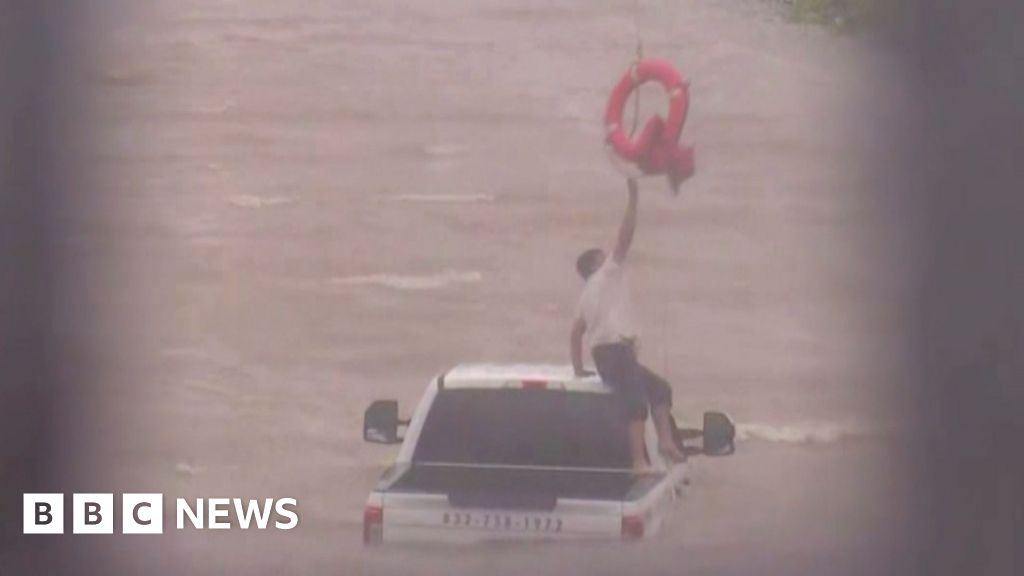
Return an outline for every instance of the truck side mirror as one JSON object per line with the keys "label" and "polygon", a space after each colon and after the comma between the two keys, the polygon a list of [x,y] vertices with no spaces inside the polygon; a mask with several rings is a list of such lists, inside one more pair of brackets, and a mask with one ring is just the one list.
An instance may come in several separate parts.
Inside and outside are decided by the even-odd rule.
{"label": "truck side mirror", "polygon": [[376,400],[364,411],[363,437],[365,442],[384,444],[396,444],[403,441],[398,432],[399,426],[408,424],[408,421],[400,420],[398,414],[398,402],[394,400]]}
{"label": "truck side mirror", "polygon": [[703,416],[703,425],[702,438],[704,454],[718,456],[731,454],[735,449],[734,443],[735,439],[735,426],[728,416],[720,412],[705,412]]}

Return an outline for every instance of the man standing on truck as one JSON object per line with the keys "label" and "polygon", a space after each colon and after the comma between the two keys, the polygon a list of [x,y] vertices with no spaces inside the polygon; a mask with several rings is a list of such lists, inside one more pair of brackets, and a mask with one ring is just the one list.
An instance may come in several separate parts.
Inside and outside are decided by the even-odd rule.
{"label": "man standing on truck", "polygon": [[628,178],[628,204],[611,258],[600,248],[587,249],[577,258],[576,269],[585,282],[577,307],[570,338],[572,363],[577,376],[590,375],[583,367],[582,353],[584,339],[589,346],[596,368],[603,381],[613,387],[621,402],[623,413],[627,420],[628,439],[633,469],[639,472],[649,469],[650,464],[645,451],[644,430],[649,404],[657,432],[659,449],[662,456],[673,461],[684,461],[686,456],[675,445],[671,416],[672,390],[665,380],[638,362],[636,351],[637,334],[633,321],[629,289],[624,263],[632,242],[636,225],[638,197],[637,182]]}

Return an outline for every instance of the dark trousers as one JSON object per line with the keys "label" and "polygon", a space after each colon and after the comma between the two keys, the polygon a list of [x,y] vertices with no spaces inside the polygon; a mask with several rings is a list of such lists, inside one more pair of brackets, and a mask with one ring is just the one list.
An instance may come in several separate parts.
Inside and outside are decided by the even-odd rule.
{"label": "dark trousers", "polygon": [[644,420],[648,414],[648,406],[672,405],[672,392],[670,386],[663,378],[639,363],[637,359],[634,344],[625,342],[598,345],[592,348],[592,354],[597,370],[603,381],[613,388],[620,399],[623,413],[630,420]]}

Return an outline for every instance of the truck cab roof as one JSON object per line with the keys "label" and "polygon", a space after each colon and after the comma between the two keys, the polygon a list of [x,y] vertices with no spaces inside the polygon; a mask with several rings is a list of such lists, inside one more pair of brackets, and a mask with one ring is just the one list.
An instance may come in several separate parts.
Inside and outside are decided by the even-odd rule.
{"label": "truck cab roof", "polygon": [[447,371],[438,378],[438,388],[448,389],[538,388],[557,389],[573,392],[610,393],[611,389],[597,376],[577,377],[571,366],[565,365],[537,364],[459,364]]}

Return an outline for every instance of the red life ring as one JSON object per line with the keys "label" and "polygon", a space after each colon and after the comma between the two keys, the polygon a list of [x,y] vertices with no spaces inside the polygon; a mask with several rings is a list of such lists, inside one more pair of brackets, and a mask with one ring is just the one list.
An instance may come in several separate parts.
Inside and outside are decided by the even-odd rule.
{"label": "red life ring", "polygon": [[[678,143],[687,114],[689,102],[688,84],[670,62],[658,59],[644,59],[635,64],[621,79],[614,88],[608,100],[605,116],[606,142],[620,158],[634,164],[646,175],[667,174],[675,185],[693,175],[695,167],[694,148]],[[630,95],[642,84],[652,80],[660,83],[669,95],[669,109],[668,118],[664,119],[657,115],[649,119],[635,138],[630,138],[623,126],[624,107]]]}

